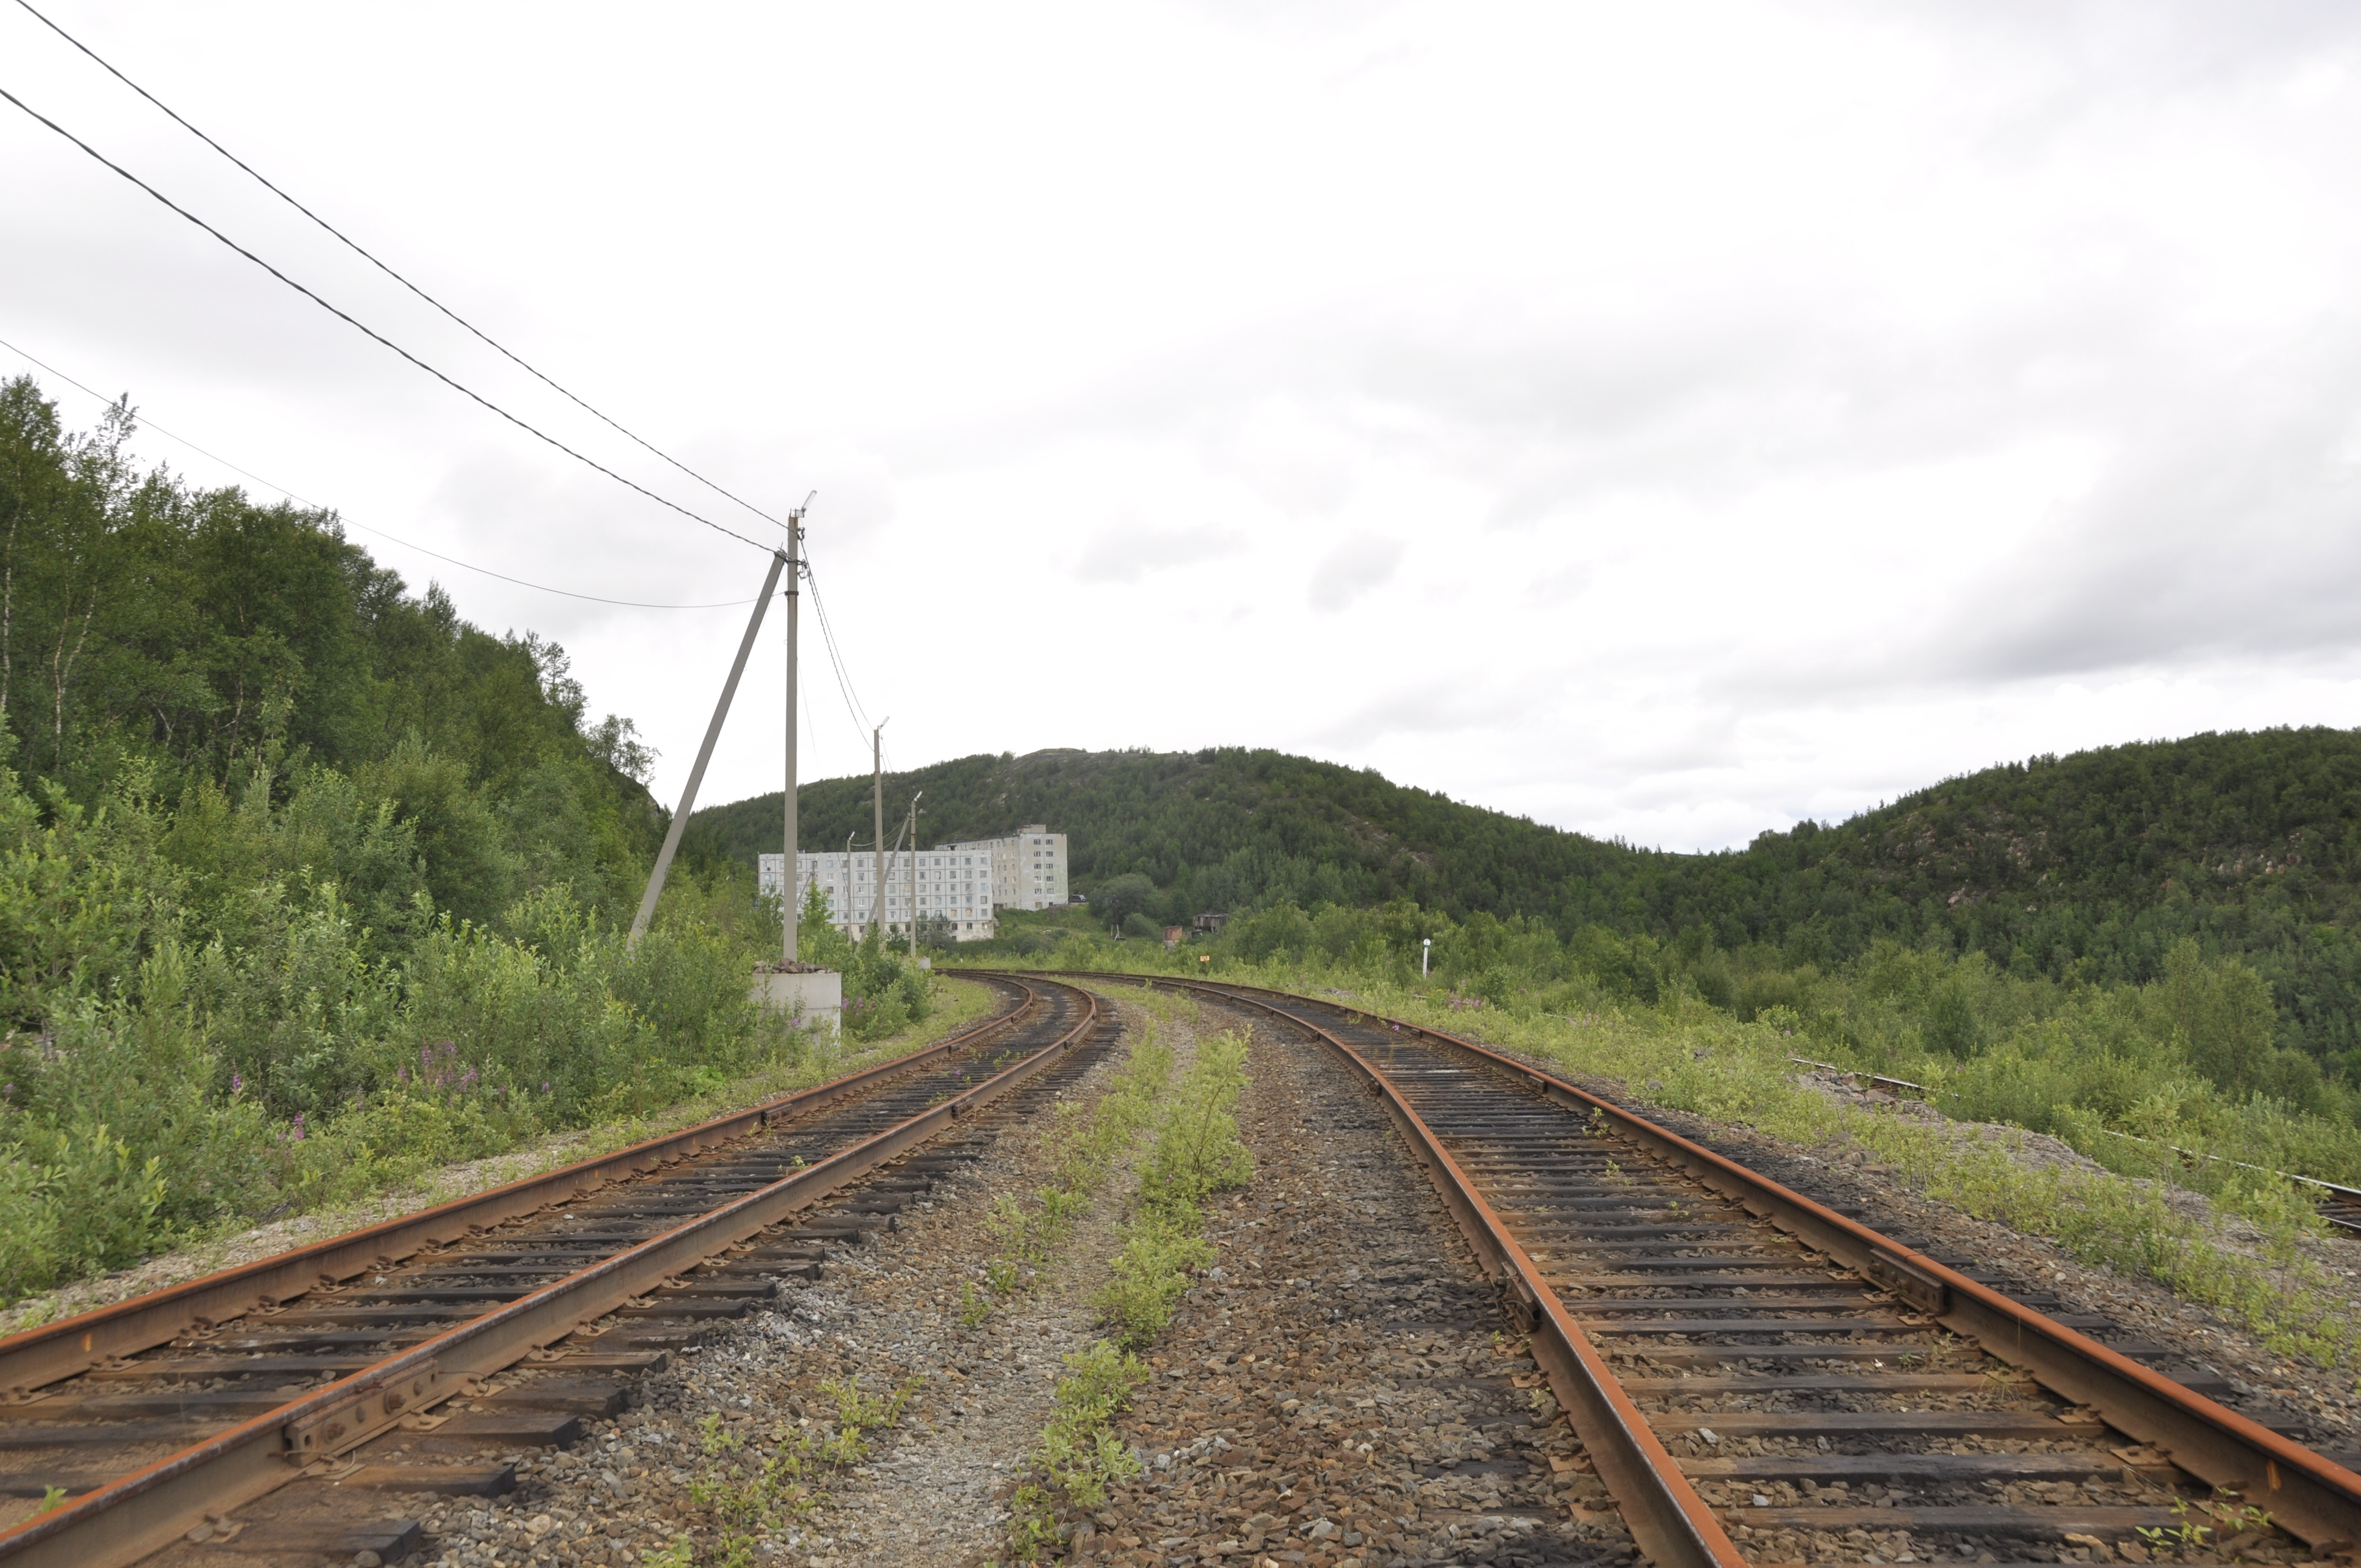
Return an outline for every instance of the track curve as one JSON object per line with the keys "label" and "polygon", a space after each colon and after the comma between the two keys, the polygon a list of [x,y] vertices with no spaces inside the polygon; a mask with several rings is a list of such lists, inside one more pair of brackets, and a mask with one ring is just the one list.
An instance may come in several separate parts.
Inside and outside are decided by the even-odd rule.
{"label": "track curve", "polygon": [[[0,1563],[130,1564],[186,1533],[227,1543],[215,1519],[302,1476],[351,1480],[355,1452],[393,1435],[432,1431],[447,1442],[476,1428],[496,1447],[509,1430],[479,1409],[450,1421],[428,1412],[527,1358],[569,1371],[635,1372],[694,1345],[703,1322],[752,1310],[780,1273],[814,1266],[822,1248],[881,1228],[949,1162],[1078,1071],[1115,1037],[1115,1023],[1089,992],[1056,981],[981,977],[1003,994],[994,1014],[924,1050],[632,1148],[0,1341],[0,1493],[21,1517],[0,1532]],[[286,1551],[396,1559],[417,1530],[344,1530],[333,1517],[287,1532]],[[413,1470],[382,1479],[384,1489],[460,1490],[463,1476]],[[63,1491],[72,1499],[43,1512],[28,1500]]]}
{"label": "track curve", "polygon": [[2361,1537],[2361,1475],[2197,1390],[2026,1303],[1537,1067],[1458,1037],[1332,1002],[1214,981],[1129,976],[1136,982],[1189,991],[1323,1042],[1377,1094],[1531,1337],[1535,1355],[1642,1549],[1657,1563],[1733,1568],[1747,1562],[2013,1558],[2208,1562],[2245,1557],[2349,1552]]}

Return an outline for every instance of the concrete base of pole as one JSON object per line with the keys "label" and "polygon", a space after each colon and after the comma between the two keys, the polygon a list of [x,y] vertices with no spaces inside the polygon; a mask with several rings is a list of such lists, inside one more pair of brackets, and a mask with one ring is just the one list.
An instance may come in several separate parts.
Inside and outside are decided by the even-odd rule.
{"label": "concrete base of pole", "polygon": [[767,965],[753,974],[752,995],[758,1006],[787,1014],[792,1022],[824,1026],[831,1036],[841,1033],[842,976],[837,971],[799,967],[796,971],[782,972]]}

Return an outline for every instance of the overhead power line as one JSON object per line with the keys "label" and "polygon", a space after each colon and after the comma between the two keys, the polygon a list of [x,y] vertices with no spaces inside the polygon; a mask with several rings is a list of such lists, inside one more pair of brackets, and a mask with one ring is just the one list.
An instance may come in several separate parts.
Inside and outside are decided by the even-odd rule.
{"label": "overhead power line", "polygon": [[571,402],[672,467],[767,521],[785,528],[781,521],[670,455],[598,410],[474,325],[284,191],[29,4],[29,0],[16,0],[22,8],[135,93],[312,222],[457,325]]}
{"label": "overhead power line", "polygon": [[861,733],[865,734],[873,728],[851,684],[847,667],[807,557],[804,564],[804,577],[811,587],[814,605],[835,675],[849,715]]}
{"label": "overhead power line", "polygon": [[774,549],[654,492],[544,432],[443,372],[349,314],[235,241],[6,90],[0,88],[2,97],[150,197],[333,315],[464,396],[557,450],[672,511],[769,554]]}
{"label": "overhead power line", "polygon": [[[752,599],[690,605],[660,604],[614,599],[533,583],[455,558],[369,526],[352,521],[337,512],[337,522],[469,571],[544,593],[609,605],[662,609],[698,609],[738,607],[752,603]],[[141,424],[268,489],[274,489],[306,507],[324,513],[334,510],[232,462],[149,420],[142,419]],[[53,377],[110,406],[115,400],[2,338],[0,345]]]}

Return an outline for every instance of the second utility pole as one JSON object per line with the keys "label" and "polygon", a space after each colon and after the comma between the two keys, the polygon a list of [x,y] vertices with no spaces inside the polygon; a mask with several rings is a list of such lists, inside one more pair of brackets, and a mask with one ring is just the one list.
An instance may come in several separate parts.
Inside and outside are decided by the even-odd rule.
{"label": "second utility pole", "polygon": [[886,900],[886,850],[883,834],[882,723],[873,730],[873,799],[875,842],[875,879],[873,926],[878,927],[881,942],[885,935],[883,929]]}
{"label": "second utility pole", "polygon": [[918,888],[917,817],[918,814],[918,801],[923,792],[912,795],[909,806],[908,827],[910,846],[909,852],[909,955],[914,966],[917,956],[917,921]]}

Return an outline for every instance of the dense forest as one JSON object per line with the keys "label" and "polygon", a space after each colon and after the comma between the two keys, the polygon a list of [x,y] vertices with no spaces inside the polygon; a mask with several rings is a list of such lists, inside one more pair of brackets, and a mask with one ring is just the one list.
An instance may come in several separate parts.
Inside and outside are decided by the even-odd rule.
{"label": "dense forest", "polygon": [[[635,948],[620,940],[665,820],[642,783],[648,759],[626,720],[592,718],[558,646],[469,626],[436,589],[418,596],[344,536],[335,518],[133,470],[128,407],[74,434],[28,378],[0,384],[0,1299],[131,1258],[161,1243],[359,1191],[422,1167],[493,1151],[542,1130],[609,1121],[664,1106],[799,1052],[802,1038],[754,1012],[746,977],[779,931],[744,878],[676,873],[652,935]],[[882,1002],[861,1015],[887,1027],[926,1005],[887,955],[830,953]]]}
{"label": "dense forest", "polygon": [[[972,757],[888,777],[889,802],[925,790],[928,841],[1005,832],[1022,821],[1044,821],[1070,834],[1073,886],[1086,894],[1131,876],[1151,883],[1150,919],[1279,906],[1370,906],[1404,900],[1450,918],[1527,916],[1569,940],[1589,927],[1740,956],[1744,966],[1840,963],[1885,940],[1956,954],[1973,951],[2016,976],[2136,984],[2158,981],[2180,941],[2244,959],[2268,980],[2277,1005],[2279,1040],[2328,1064],[2361,1069],[2361,951],[2353,923],[2361,896],[2361,733],[2308,728],[2196,737],[2036,759],[1949,781],[1833,827],[1806,822],[1730,852],[1679,855],[1590,839],[1389,782],[1373,773],[1262,751],[1226,749],[1177,754],[1059,751]],[[690,830],[709,854],[744,859],[776,845],[778,795],[699,811]],[[868,779],[816,782],[800,792],[807,848],[832,846],[868,828]]]}

